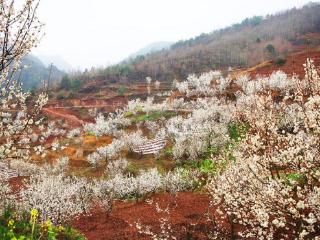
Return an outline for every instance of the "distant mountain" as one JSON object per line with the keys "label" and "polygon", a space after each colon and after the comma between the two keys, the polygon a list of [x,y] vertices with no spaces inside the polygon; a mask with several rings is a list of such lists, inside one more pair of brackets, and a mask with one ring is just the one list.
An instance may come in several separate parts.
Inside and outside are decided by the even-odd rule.
{"label": "distant mountain", "polygon": [[[156,44],[152,44],[134,54],[132,58],[130,59],[83,76],[85,80],[99,79],[106,82],[145,81],[146,76],[149,76],[160,81],[171,81],[174,79],[184,79],[191,73],[200,73],[217,69],[225,70],[230,67],[235,68],[246,68],[254,66],[260,62],[272,60],[278,60],[283,61],[291,52],[306,50],[311,48],[320,46],[320,2],[316,3],[310,3],[300,8],[295,8],[270,15],[264,16],[253,16],[231,26],[208,33],[204,33],[196,37],[177,42],[171,45]],[[163,48],[168,47],[165,50],[153,52],[154,50]],[[134,57],[134,55],[149,53],[144,56]]]}
{"label": "distant mountain", "polygon": [[[48,80],[50,73],[50,67],[46,67],[42,62],[40,59],[33,55],[30,54],[25,57],[24,58],[21,63],[21,69],[14,75],[14,79],[20,81],[23,85],[23,89],[28,90],[41,87],[42,82]],[[51,84],[53,84],[61,80],[61,79],[65,74],[66,73],[62,71],[57,68],[58,67],[53,66],[52,68],[51,75]]]}
{"label": "distant mountain", "polygon": [[134,53],[129,56],[129,60],[130,58],[132,59],[137,57],[138,56],[142,56],[153,53],[159,51],[169,49],[173,42],[161,41],[162,42],[158,42],[152,43],[148,45]]}
{"label": "distant mountain", "polygon": [[70,72],[74,68],[60,56],[58,55],[37,55],[37,56],[43,63],[46,67],[49,67],[51,63],[59,69],[66,72]]}

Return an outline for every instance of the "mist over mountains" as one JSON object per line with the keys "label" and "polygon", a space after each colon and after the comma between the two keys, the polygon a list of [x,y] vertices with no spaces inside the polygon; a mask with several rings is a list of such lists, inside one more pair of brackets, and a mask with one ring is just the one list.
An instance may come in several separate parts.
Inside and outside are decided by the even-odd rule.
{"label": "mist over mountains", "polygon": [[143,56],[149,54],[159,51],[169,49],[172,44],[174,44],[173,42],[163,41],[158,41],[160,42],[155,42],[148,45],[142,48],[136,52],[130,55],[129,58],[129,59],[133,59],[139,56]]}
{"label": "mist over mountains", "polygon": [[40,88],[43,82],[47,82],[50,76],[51,84],[58,83],[66,73],[54,65],[53,65],[51,70],[51,66],[47,66],[37,57],[31,54],[29,54],[22,60],[21,64],[21,68],[15,74],[14,78],[23,84],[23,89],[28,90]]}
{"label": "mist over mountains", "polygon": [[46,67],[50,66],[52,64],[62,71],[69,72],[73,70],[73,66],[63,59],[61,56],[57,55],[48,55],[40,54],[36,56],[43,62],[43,63]]}

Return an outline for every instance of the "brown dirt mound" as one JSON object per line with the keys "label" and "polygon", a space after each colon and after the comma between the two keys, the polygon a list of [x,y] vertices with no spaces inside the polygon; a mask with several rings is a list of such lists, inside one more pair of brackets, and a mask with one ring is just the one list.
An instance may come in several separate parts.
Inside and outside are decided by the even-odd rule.
{"label": "brown dirt mound", "polygon": [[210,200],[208,195],[193,193],[179,193],[175,197],[169,194],[156,195],[151,198],[154,204],[149,204],[145,201],[139,202],[117,202],[114,207],[112,213],[108,214],[98,209],[93,212],[91,216],[85,216],[81,217],[74,222],[73,227],[77,229],[85,235],[88,240],[102,240],[106,239],[121,240],[127,240],[125,239],[136,240],[151,239],[150,236],[138,233],[137,228],[130,226],[140,221],[143,226],[150,226],[153,232],[160,233],[160,225],[159,218],[166,215],[158,214],[155,208],[155,203],[159,203],[162,209],[170,205],[170,220],[174,234],[179,239],[208,239],[208,235],[212,227],[206,216]]}

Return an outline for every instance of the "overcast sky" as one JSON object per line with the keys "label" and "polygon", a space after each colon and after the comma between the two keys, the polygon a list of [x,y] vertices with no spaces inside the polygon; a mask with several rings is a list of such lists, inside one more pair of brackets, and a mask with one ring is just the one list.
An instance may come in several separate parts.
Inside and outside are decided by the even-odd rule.
{"label": "overcast sky", "polygon": [[59,55],[76,68],[82,68],[94,66],[105,66],[119,61],[148,44],[159,41],[176,41],[193,37],[202,33],[211,31],[240,21],[247,17],[258,15],[265,15],[308,3],[309,0],[220,0],[106,0],[42,0],[39,12],[40,19],[45,23],[45,35],[37,49],[33,50],[35,54]]}

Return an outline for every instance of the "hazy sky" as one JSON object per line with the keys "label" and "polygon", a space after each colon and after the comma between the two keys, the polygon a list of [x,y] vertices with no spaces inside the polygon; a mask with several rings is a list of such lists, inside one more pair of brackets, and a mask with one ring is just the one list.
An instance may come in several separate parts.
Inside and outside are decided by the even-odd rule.
{"label": "hazy sky", "polygon": [[39,15],[41,19],[46,25],[44,38],[34,53],[41,54],[60,55],[75,68],[81,67],[100,66],[118,62],[132,53],[151,43],[159,41],[177,41],[181,39],[185,39],[229,25],[255,15],[265,15],[297,6],[301,6],[311,0],[218,0],[101,0],[41,0]]}

